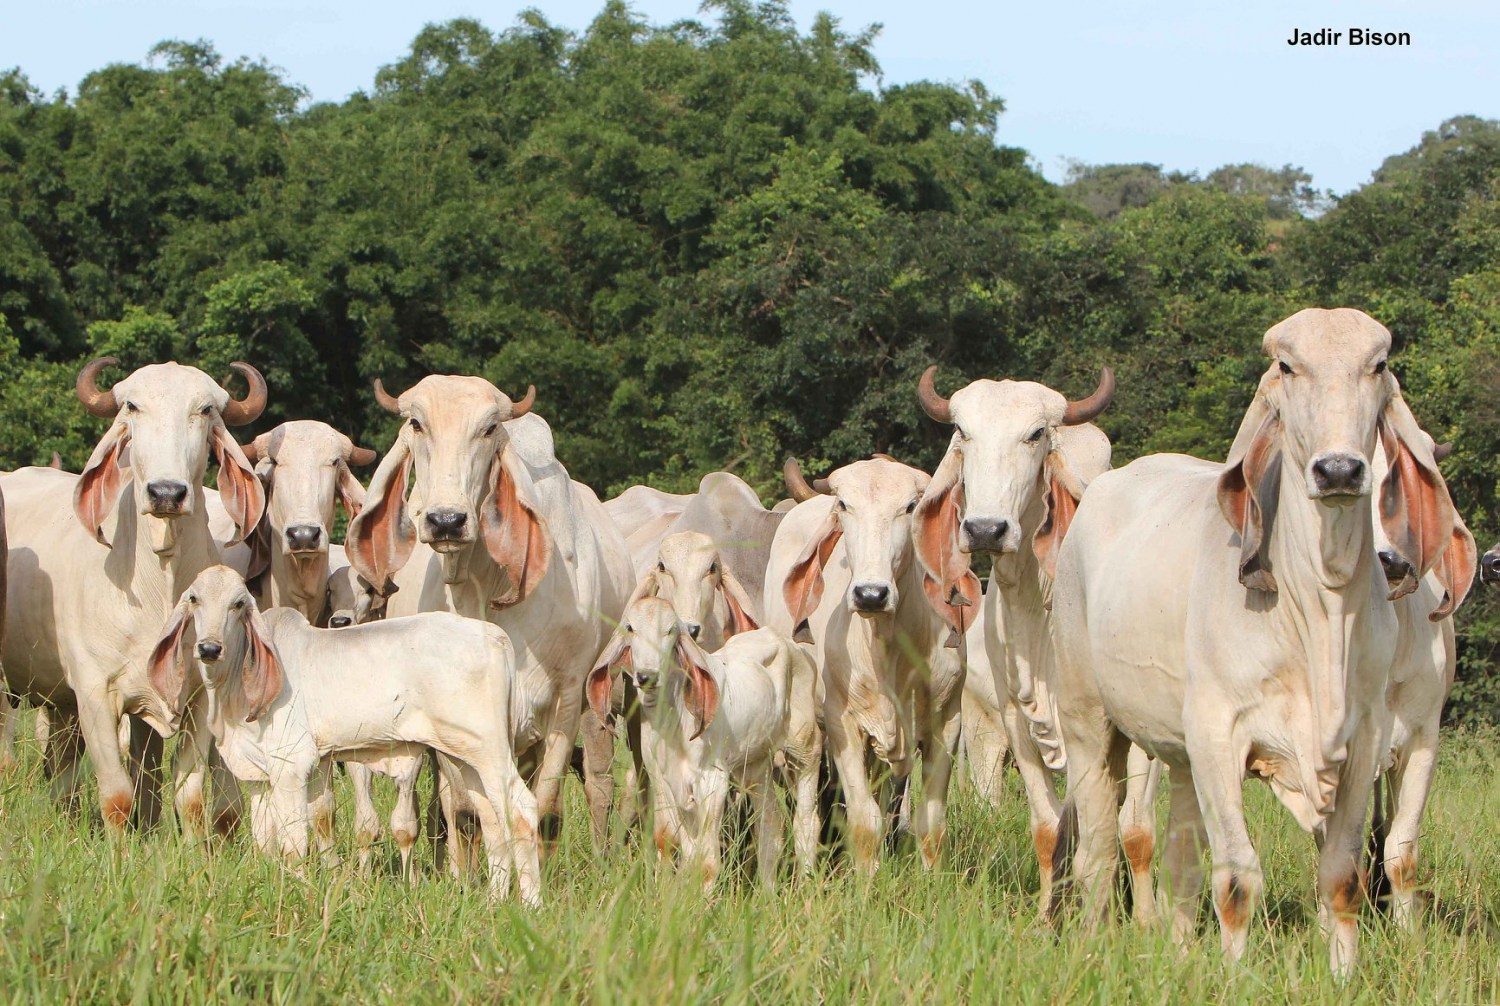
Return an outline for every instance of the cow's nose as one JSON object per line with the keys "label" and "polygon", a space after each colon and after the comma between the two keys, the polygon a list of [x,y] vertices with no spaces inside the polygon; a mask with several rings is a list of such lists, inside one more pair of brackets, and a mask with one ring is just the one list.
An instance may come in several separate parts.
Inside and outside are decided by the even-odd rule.
{"label": "cow's nose", "polygon": [[1500,583],[1500,548],[1486,553],[1481,562],[1481,581],[1493,584]]}
{"label": "cow's nose", "polygon": [[1331,454],[1316,459],[1311,466],[1315,486],[1320,492],[1336,494],[1355,493],[1363,490],[1366,465],[1362,459],[1349,454]]}
{"label": "cow's nose", "polygon": [[468,516],[465,512],[458,510],[444,509],[429,511],[426,515],[426,520],[432,531],[440,536],[456,535],[462,533],[467,523]]}
{"label": "cow's nose", "polygon": [[890,596],[890,589],[888,585],[882,584],[857,584],[851,589],[855,607],[858,611],[869,612],[879,612],[885,610]]}
{"label": "cow's nose", "polygon": [[319,546],[322,530],[318,525],[295,525],[286,528],[285,535],[289,548],[294,551],[305,551],[316,550]]}
{"label": "cow's nose", "polygon": [[1000,551],[1009,529],[1009,521],[1001,519],[977,517],[964,520],[963,529],[971,549],[979,551]]}
{"label": "cow's nose", "polygon": [[701,624],[695,621],[684,621],[683,626],[689,635],[693,640],[697,640],[702,630]]}
{"label": "cow's nose", "polygon": [[1388,582],[1393,585],[1399,583],[1414,572],[1413,565],[1399,553],[1392,549],[1380,549],[1378,553],[1378,557]]}
{"label": "cow's nose", "polygon": [[197,643],[197,652],[200,659],[209,662],[217,661],[222,654],[223,648],[221,644],[209,641],[205,641]]}
{"label": "cow's nose", "polygon": [[329,618],[329,628],[341,628],[346,627],[352,624],[352,617],[345,615],[335,615]]}
{"label": "cow's nose", "polygon": [[146,487],[147,495],[153,507],[180,507],[186,499],[188,491],[188,487],[185,483],[173,480],[155,480],[148,483]]}

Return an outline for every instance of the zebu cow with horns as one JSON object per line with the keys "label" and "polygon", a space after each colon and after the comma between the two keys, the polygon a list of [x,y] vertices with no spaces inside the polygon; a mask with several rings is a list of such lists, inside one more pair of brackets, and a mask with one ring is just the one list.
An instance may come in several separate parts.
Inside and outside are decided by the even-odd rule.
{"label": "zebu cow with horns", "polygon": [[[1110,467],[1111,442],[1092,421],[1111,404],[1115,390],[1114,373],[1105,367],[1095,392],[1075,402],[1046,386],[1032,382],[976,380],[945,399],[935,390],[933,365],[918,384],[918,400],[931,419],[955,428],[948,449],[916,510],[929,532],[918,536],[916,553],[931,578],[942,586],[940,600],[957,599],[956,586],[970,574],[970,554],[984,551],[994,556],[982,619],[984,659],[972,659],[967,667],[963,731],[971,772],[992,804],[999,799],[1002,757],[1007,745],[1025,787],[1041,882],[1040,903],[1045,912],[1050,903],[1061,806],[1050,775],[1064,767],[1064,752],[1056,723],[1054,658],[1048,601],[1057,554],[1086,485]],[[1136,751],[1122,816],[1125,845],[1133,870],[1133,909],[1143,922],[1154,915],[1151,863],[1154,837],[1150,809],[1160,769]]]}
{"label": "zebu cow with horns", "polygon": [[1386,756],[1387,690],[1400,630],[1376,554],[1370,507],[1374,451],[1384,450],[1390,473],[1380,484],[1380,520],[1387,538],[1420,579],[1435,569],[1450,600],[1432,613],[1442,618],[1458,603],[1455,511],[1431,450],[1387,366],[1391,333],[1362,311],[1307,309],[1269,329],[1262,345],[1271,360],[1230,457],[1224,465],[1178,455],[1152,455],[1100,476],[1090,485],[1059,556],[1053,598],[1059,662],[1058,704],[1080,841],[1075,869],[1095,919],[1107,903],[1115,857],[1114,807],[1126,745],[1133,740],[1172,768],[1171,822],[1164,859],[1179,938],[1191,932],[1196,919],[1201,837],[1205,832],[1213,863],[1212,893],[1226,955],[1241,957],[1262,885],[1261,866],[1246,825],[1241,787],[1247,774],[1265,780],[1302,826],[1320,835],[1317,890],[1334,973],[1348,974],[1355,962],[1364,825],[1379,761]]}
{"label": "zebu cow with horns", "polygon": [[[516,403],[482,378],[433,375],[394,398],[376,381],[376,396],[382,407],[404,419],[397,438],[373,476],[363,511],[349,524],[345,548],[353,569],[387,599],[387,617],[442,609],[495,622],[508,632],[516,648],[520,700],[526,702],[528,728],[517,735],[516,749],[537,799],[545,838],[555,837],[559,825],[560,789],[578,736],[585,678],[623,609],[632,587],[631,565],[621,537],[591,490],[571,480],[555,455],[550,427],[531,411],[536,389]],[[596,838],[603,838],[612,789],[613,738],[591,714],[585,741],[589,798]],[[449,840],[456,870],[465,868],[471,853],[450,812]]]}
{"label": "zebu cow with horns", "polygon": [[[96,386],[98,372],[119,361],[102,357],[84,366],[75,383],[78,396],[90,414],[113,421],[79,476],[47,468],[24,468],[2,478],[9,543],[8,623],[3,661],[11,689],[51,708],[52,724],[46,756],[57,793],[70,801],[74,795],[80,739],[95,770],[103,819],[110,829],[123,828],[140,796],[142,824],[154,818],[157,795],[148,775],[160,758],[161,741],[146,725],[167,736],[179,726],[177,711],[151,689],[146,673],[153,639],[184,588],[203,570],[220,562],[201,483],[211,456],[219,466],[219,495],[241,538],[259,522],[264,506],[263,489],[227,427],[252,423],[266,406],[266,382],[246,363],[231,364],[250,384],[246,398],[237,401],[199,369],[172,363],[141,367],[106,391]],[[177,756],[176,808],[186,828],[203,824],[203,775],[209,737],[190,708],[186,724],[190,736]],[[121,716],[132,715],[131,752],[135,776],[124,766],[118,732]]]}

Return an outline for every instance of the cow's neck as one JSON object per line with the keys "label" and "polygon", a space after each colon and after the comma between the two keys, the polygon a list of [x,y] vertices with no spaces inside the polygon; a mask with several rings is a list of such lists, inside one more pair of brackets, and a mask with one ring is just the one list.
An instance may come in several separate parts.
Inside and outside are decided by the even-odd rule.
{"label": "cow's neck", "polygon": [[1048,623],[1047,594],[1039,561],[1030,545],[1036,529],[1028,527],[1017,552],[996,556],[985,601],[997,617],[1004,643],[1002,647],[1007,689],[1028,720],[1034,737],[1043,747],[1061,750],[1061,740],[1051,706],[1054,665],[1053,641]]}
{"label": "cow's neck", "polygon": [[314,625],[318,623],[325,605],[329,567],[329,559],[326,551],[300,556],[289,553],[273,544],[264,607],[286,606],[296,609]]}
{"label": "cow's neck", "polygon": [[1374,571],[1373,519],[1368,499],[1360,498],[1345,506],[1328,506],[1308,498],[1300,479],[1282,477],[1268,549],[1279,595],[1274,604],[1285,638],[1297,640],[1303,659],[1290,662],[1289,668],[1301,663],[1305,670],[1311,734],[1304,741],[1311,757],[1301,786],[1320,812],[1329,807],[1354,725],[1351,679],[1354,658],[1353,643],[1370,600]]}
{"label": "cow's neck", "polygon": [[106,566],[129,566],[120,570],[130,585],[138,604],[150,604],[164,613],[175,605],[179,596],[203,570],[220,561],[209,530],[204,494],[201,487],[194,488],[193,513],[170,521],[140,513],[135,484],[132,480],[121,493],[111,540],[112,547]]}

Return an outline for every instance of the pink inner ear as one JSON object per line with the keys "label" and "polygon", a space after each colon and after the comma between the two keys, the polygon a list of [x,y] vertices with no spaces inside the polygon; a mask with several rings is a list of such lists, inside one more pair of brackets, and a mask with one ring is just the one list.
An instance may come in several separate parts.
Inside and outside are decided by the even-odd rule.
{"label": "pink inner ear", "polygon": [[185,681],[180,647],[187,621],[185,611],[179,606],[175,611],[165,633],[153,649],[148,662],[148,680],[167,705],[177,710]]}
{"label": "pink inner ear", "polygon": [[823,571],[831,554],[843,534],[836,518],[830,515],[831,528],[812,550],[810,555],[791,570],[783,586],[783,596],[792,617],[797,637],[806,634],[804,624],[817,608],[823,593]]}
{"label": "pink inner ear", "polygon": [[117,502],[126,476],[119,466],[120,456],[129,439],[123,430],[111,429],[105,439],[114,438],[103,456],[95,463],[85,468],[75,488],[75,512],[79,520],[100,543],[108,544],[103,535],[102,525]]}

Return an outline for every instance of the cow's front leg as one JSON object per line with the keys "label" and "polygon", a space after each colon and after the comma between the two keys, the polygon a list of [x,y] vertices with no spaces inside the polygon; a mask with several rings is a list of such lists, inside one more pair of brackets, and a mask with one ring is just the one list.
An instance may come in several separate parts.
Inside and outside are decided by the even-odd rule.
{"label": "cow's front leg", "polygon": [[122,713],[119,702],[108,688],[99,688],[86,692],[78,692],[78,717],[87,755],[95,771],[101,815],[107,829],[115,833],[121,832],[128,824],[134,804],[134,783],[123,762],[119,739],[120,720]]}
{"label": "cow's front leg", "polygon": [[212,743],[211,733],[203,723],[203,711],[199,702],[194,702],[187,712],[173,761],[173,805],[183,836],[202,839],[207,838],[206,803],[206,770]]}
{"label": "cow's front leg", "polygon": [[567,775],[577,735],[582,703],[582,685],[571,681],[559,690],[549,721],[541,761],[531,786],[537,802],[544,859],[553,852],[562,827],[560,794],[562,781]]}
{"label": "cow's front leg", "polygon": [[1195,703],[1190,692],[1185,712],[1186,742],[1192,774],[1211,852],[1213,902],[1221,927],[1221,949],[1230,960],[1239,960],[1247,949],[1249,928],[1263,887],[1263,871],[1247,830],[1243,805],[1243,773],[1250,746],[1234,715],[1232,702],[1215,696]]}
{"label": "cow's front leg", "polygon": [[1052,778],[1022,710],[1015,700],[1007,700],[1002,713],[1008,744],[1021,778],[1029,812],[1031,833],[1039,871],[1039,904],[1041,913],[1045,915],[1052,905],[1054,882],[1054,859],[1059,839],[1060,802],[1053,787]]}
{"label": "cow's front leg", "polygon": [[1330,967],[1335,977],[1346,978],[1355,966],[1358,938],[1358,914],[1364,899],[1365,879],[1361,864],[1365,823],[1380,752],[1385,749],[1383,732],[1376,723],[1378,713],[1366,709],[1349,743],[1349,756],[1343,767],[1334,807],[1327,824],[1318,866],[1318,889],[1322,910],[1320,914],[1330,942]]}
{"label": "cow's front leg", "polygon": [[955,690],[940,718],[929,726],[924,744],[922,774],[923,793],[922,804],[915,817],[914,830],[924,866],[929,869],[935,867],[941,854],[945,833],[947,800],[953,762],[953,753],[946,739],[956,731],[960,716],[960,694]]}
{"label": "cow's front leg", "polygon": [[827,743],[845,792],[846,812],[850,843],[856,867],[866,874],[873,874],[878,866],[884,816],[879,803],[872,792],[865,764],[863,736],[851,717],[837,715],[829,718],[827,726]]}

